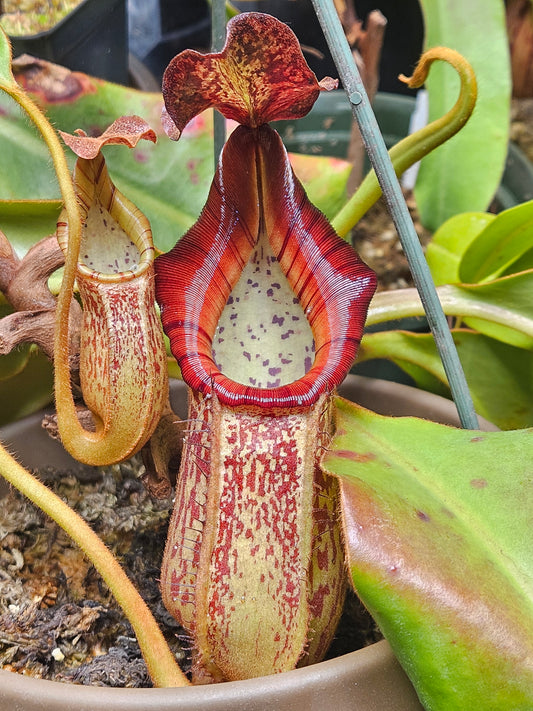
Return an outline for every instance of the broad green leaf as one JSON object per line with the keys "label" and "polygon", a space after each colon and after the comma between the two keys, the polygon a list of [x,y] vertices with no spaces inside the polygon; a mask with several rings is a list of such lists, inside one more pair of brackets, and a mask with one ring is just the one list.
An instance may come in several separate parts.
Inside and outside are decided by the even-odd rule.
{"label": "broad green leaf", "polygon": [[[436,289],[446,315],[464,319],[472,328],[474,323],[477,329],[487,335],[520,348],[533,349],[533,301],[531,297],[533,290],[533,269],[478,285],[462,284],[441,286]],[[422,303],[416,289],[405,289],[379,293],[374,296],[368,313],[367,326],[401,318],[425,315]]]}
{"label": "broad green leaf", "polygon": [[453,287],[459,302],[465,301],[466,312],[462,315],[467,325],[491,337],[521,348],[533,350],[533,301],[531,297],[533,290],[533,268],[532,270],[494,280],[486,283],[469,285],[464,284]]}
{"label": "broad green leaf", "polygon": [[[425,48],[441,45],[458,50],[473,66],[478,82],[478,101],[473,115],[464,128],[454,137],[422,160],[415,190],[415,194],[423,224],[434,231],[449,217],[462,212],[483,210],[487,208],[500,182],[507,152],[511,83],[510,78],[508,40],[505,27],[504,4],[499,0],[473,0],[466,2],[443,0],[421,0],[426,29]],[[450,67],[436,62],[426,83],[429,94],[429,121],[443,115],[453,104],[458,93],[458,78]]]}
{"label": "broad green leaf", "polygon": [[394,330],[365,334],[362,340],[357,362],[363,362],[374,359],[387,359],[393,361],[414,379],[418,387],[428,391],[448,397],[450,396],[445,373],[432,336],[428,334],[417,334],[406,331]]}
{"label": "broad green leaf", "polygon": [[495,339],[471,331],[461,330],[454,333],[454,337],[477,412],[502,429],[513,429],[533,426],[533,352],[512,346]]}
{"label": "broad green leaf", "polygon": [[[533,355],[531,351],[515,347],[472,331],[456,329],[453,334],[476,412],[502,429],[513,429],[533,426]],[[401,331],[388,331],[364,335],[358,359],[361,363],[378,357],[390,359],[412,377],[418,387],[447,397],[451,397],[443,367],[432,336]]]}
{"label": "broad green leaf", "polygon": [[470,212],[456,215],[447,220],[434,234],[426,249],[426,258],[436,285],[459,283],[459,266],[464,253],[472,242],[491,221],[495,219],[495,215],[483,212]]}
{"label": "broad green leaf", "polygon": [[469,245],[463,254],[459,270],[459,281],[467,283],[476,283],[495,279],[512,268],[514,264],[526,256],[531,260],[529,264],[521,262],[522,269],[533,269],[533,200],[503,211],[483,229]]}
{"label": "broad green leaf", "polygon": [[523,253],[524,254],[511,264],[509,268],[505,269],[502,273],[502,277],[503,276],[511,275],[512,273],[516,273],[533,269],[533,248]]}
{"label": "broad green leaf", "polygon": [[[22,350],[27,361],[24,369],[17,373],[13,373],[11,377],[1,377],[4,373],[0,370],[0,425],[3,425],[32,413],[42,408],[51,402],[53,397],[53,375],[51,362],[40,352],[34,347]],[[0,369],[3,358],[10,358],[12,354],[0,357]]]}
{"label": "broad green leaf", "polygon": [[530,538],[533,503],[533,430],[482,433],[452,428],[413,418],[384,418],[341,399],[337,399],[337,433],[322,463],[327,471],[340,477],[349,569],[357,592],[380,626],[413,683],[427,711],[503,711],[530,711],[533,706],[533,555]]}
{"label": "broad green leaf", "polygon": [[49,236],[55,232],[57,220],[61,211],[62,203],[57,200],[14,201],[0,200],[0,227],[7,237],[20,259],[37,240]]}
{"label": "broad green leaf", "polygon": [[[34,78],[30,72],[17,72],[17,79],[33,91],[55,127],[71,134],[80,127],[92,135],[98,135],[119,116],[135,114],[145,118],[158,135],[157,145],[145,141],[132,151],[120,146],[105,147],[105,156],[109,171],[117,187],[147,215],[151,223],[156,245],[162,251],[168,250],[197,219],[206,200],[214,169],[213,160],[212,113],[206,111],[189,124],[178,142],[171,141],[162,130],[160,120],[162,100],[161,94],[142,92],[82,75],[64,74],[64,70],[53,65],[45,65],[51,73],[45,82],[39,73]],[[0,173],[0,199],[58,199],[59,192],[49,155],[43,142],[13,100],[0,94],[0,153],[4,165],[9,165],[11,170]],[[344,198],[348,164],[322,157],[310,157],[305,162],[304,183],[320,209],[330,216],[336,213],[339,204]],[[69,163],[73,167],[75,155],[65,148]],[[53,94],[48,90],[53,85]]]}

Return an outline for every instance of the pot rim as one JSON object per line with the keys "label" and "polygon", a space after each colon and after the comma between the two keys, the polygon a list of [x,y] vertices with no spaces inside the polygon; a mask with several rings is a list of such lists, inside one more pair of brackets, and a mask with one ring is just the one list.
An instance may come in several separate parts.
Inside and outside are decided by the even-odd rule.
{"label": "pot rim", "polygon": [[[0,669],[0,701],[12,702],[19,698],[25,698],[24,711],[44,710],[43,699],[56,711],[76,708],[80,711],[109,711],[115,709],[137,711],[153,709],[160,711],[192,711],[196,709],[223,709],[227,711],[250,709],[249,701],[261,702],[266,705],[254,708],[298,709],[296,699],[303,696],[306,701],[300,708],[311,708],[310,701],[322,697],[321,705],[333,699],[335,693],[331,688],[339,684],[349,691],[349,698],[355,703],[367,704],[367,700],[377,696],[375,688],[379,683],[380,695],[390,701],[390,706],[360,706],[366,709],[394,709],[398,711],[420,709],[415,692],[385,639],[357,651],[307,667],[259,678],[208,685],[177,688],[123,688],[84,686],[29,677]],[[398,701],[397,694],[404,696],[403,703]],[[292,701],[295,705],[281,705]]]}

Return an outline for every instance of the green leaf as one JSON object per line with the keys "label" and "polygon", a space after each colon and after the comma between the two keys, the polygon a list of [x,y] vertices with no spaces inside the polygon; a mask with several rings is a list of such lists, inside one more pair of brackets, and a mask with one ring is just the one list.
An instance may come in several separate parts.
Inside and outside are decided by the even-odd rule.
{"label": "green leaf", "polygon": [[54,233],[62,205],[59,200],[12,201],[0,200],[0,226],[20,259],[36,241]]}
{"label": "green leaf", "polygon": [[426,258],[436,285],[451,284],[461,281],[459,277],[459,266],[464,253],[472,242],[487,225],[495,219],[495,215],[483,212],[470,212],[456,215],[447,220],[434,234],[426,249]]}
{"label": "green leaf", "polygon": [[[533,268],[532,270],[505,277],[481,284],[462,284],[452,288],[458,303],[463,303],[465,310],[462,315],[466,324],[484,334],[519,348],[533,349],[533,302],[531,298],[533,287]],[[456,309],[454,315],[461,316]]]}
{"label": "green leaf", "polygon": [[5,32],[0,27],[0,85],[9,86],[15,84],[11,69],[11,59],[12,55],[10,42]]}
{"label": "green leaf", "polygon": [[406,331],[394,330],[365,334],[362,340],[357,360],[358,363],[376,359],[387,359],[392,361],[413,378],[419,388],[447,397],[450,396],[444,369],[431,334],[417,334]]}
{"label": "green leaf", "polygon": [[21,356],[25,359],[24,368],[18,372],[12,372],[10,377],[3,377],[8,374],[4,367],[5,359],[16,358],[16,355],[0,356],[0,426],[25,416],[41,409],[52,401],[53,395],[53,374],[51,362],[33,346],[28,349],[24,348]]}
{"label": "green leaf", "polygon": [[[197,219],[206,200],[213,173],[213,132],[211,111],[203,113],[188,126],[178,142],[172,142],[162,130],[160,119],[163,104],[161,94],[143,92],[81,75],[64,74],[52,65],[46,65],[51,73],[45,82],[41,75],[32,76],[30,71],[17,73],[17,78],[23,85],[31,80],[31,87],[55,127],[71,134],[80,127],[92,135],[98,135],[120,115],[138,115],[146,119],[158,135],[157,145],[145,141],[132,151],[120,146],[105,147],[104,152],[109,171],[116,186],[146,214],[151,223],[156,247],[166,252]],[[46,146],[12,99],[0,95],[0,153],[4,165],[10,165],[10,170],[0,172],[0,199],[57,199],[59,191]],[[318,156],[307,159],[305,167],[311,194],[317,201],[317,207],[327,214],[333,215],[344,198],[348,164]],[[65,148],[70,166],[74,165],[75,155]]]}
{"label": "green leaf", "polygon": [[515,429],[533,426],[533,352],[519,348],[471,331],[461,330],[454,333],[454,338],[477,412],[502,429]]}
{"label": "green leaf", "polygon": [[[425,21],[426,35],[425,48],[442,45],[456,49],[472,64],[478,80],[478,101],[473,115],[464,128],[454,137],[422,160],[415,190],[415,194],[423,224],[434,231],[448,218],[460,212],[486,210],[499,184],[503,171],[507,150],[511,83],[510,78],[508,40],[505,27],[504,6],[501,0],[472,0],[468,3],[445,0],[421,0]],[[429,121],[443,115],[453,104],[458,93],[458,79],[451,68],[439,63],[433,67],[427,82],[430,108]]]}
{"label": "green leaf", "polygon": [[456,429],[413,418],[384,418],[339,398],[337,405],[337,433],[323,463],[327,471],[340,477],[349,567],[356,589],[391,644],[414,685],[427,711],[502,711],[530,711],[533,706],[533,552],[530,542],[531,514],[533,507],[533,430],[482,433]]}
{"label": "green leaf", "polygon": [[[485,334],[521,348],[533,349],[533,302],[531,298],[533,291],[533,269],[483,284],[468,284],[444,285],[437,288],[439,299],[446,315],[458,317]],[[422,303],[416,289],[405,289],[379,293],[374,296],[368,313],[367,326],[401,318],[425,315]]]}
{"label": "green leaf", "polygon": [[[455,329],[453,335],[465,374],[476,412],[502,429],[513,429],[533,426],[533,353],[501,342],[478,333],[462,329]],[[432,336],[401,331],[387,331],[364,335],[358,359],[361,363],[378,357],[390,359],[412,377],[419,388],[447,397],[451,397],[443,367]]]}
{"label": "green leaf", "polygon": [[[463,255],[459,270],[460,281],[470,283],[492,280],[512,269],[515,264],[520,262],[520,269],[533,269],[533,200],[506,210],[501,213],[484,228],[468,246]],[[522,258],[527,257],[527,263]]]}
{"label": "green leaf", "polygon": [[505,276],[513,274],[511,273],[516,273],[533,269],[533,248],[523,253],[518,259],[511,264],[509,268],[505,269],[501,274]]}

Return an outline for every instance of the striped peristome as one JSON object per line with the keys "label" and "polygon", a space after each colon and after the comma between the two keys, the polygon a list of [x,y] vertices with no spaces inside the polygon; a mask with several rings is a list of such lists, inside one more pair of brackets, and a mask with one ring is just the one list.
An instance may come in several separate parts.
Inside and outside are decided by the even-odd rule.
{"label": "striped peristome", "polygon": [[[171,251],[156,260],[157,298],[162,310],[162,322],[185,380],[192,388],[206,394],[214,392],[223,404],[259,406],[265,410],[282,407],[305,407],[315,403],[321,394],[333,390],[343,379],[354,361],[362,333],[368,305],[375,289],[375,276],[349,245],[337,236],[323,215],[308,201],[303,188],[293,173],[279,135],[266,124],[257,129],[242,126],[236,129],[227,142],[205,207],[198,221]],[[308,371],[287,384],[276,387],[256,387],[231,379],[217,367],[213,353],[213,342],[220,318],[247,263],[259,241],[267,243],[309,324],[313,337],[314,361]],[[259,295],[258,309],[263,308],[268,296],[266,291]]]}

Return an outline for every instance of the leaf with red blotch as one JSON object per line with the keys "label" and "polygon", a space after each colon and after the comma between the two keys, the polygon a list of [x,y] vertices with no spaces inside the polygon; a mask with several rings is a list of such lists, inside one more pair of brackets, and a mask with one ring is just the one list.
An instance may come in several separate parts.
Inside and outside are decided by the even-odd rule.
{"label": "leaf with red blotch", "polygon": [[64,141],[78,157],[88,159],[96,158],[102,147],[109,144],[121,144],[126,145],[130,148],[134,148],[141,139],[151,140],[154,144],[157,139],[156,134],[146,121],[138,116],[122,116],[111,124],[99,137],[88,136],[82,129],[78,129],[75,136],[59,130],[59,132]]}
{"label": "leaf with red blotch", "polygon": [[265,409],[294,408],[312,405],[322,393],[330,391],[343,380],[354,360],[362,333],[368,305],[376,287],[375,276],[348,244],[338,237],[324,216],[310,203],[299,181],[295,178],[279,135],[266,124],[254,130],[240,125],[227,141],[207,202],[199,220],[170,252],[156,259],[156,297],[162,308],[162,320],[187,385],[205,394],[214,392],[223,404],[258,406]]}
{"label": "leaf with red blotch", "polygon": [[218,109],[225,117],[253,127],[275,120],[301,118],[309,112],[322,89],[330,90],[337,87],[337,81],[327,78],[319,83],[305,61],[296,37],[288,26],[271,16],[260,13],[242,13],[228,23],[227,41],[222,52],[214,54],[201,54],[192,50],[186,50],[175,57],[168,66],[163,77],[163,94],[168,115],[175,126],[165,117],[163,124],[171,138],[177,138],[189,121],[200,112],[211,107]]}

